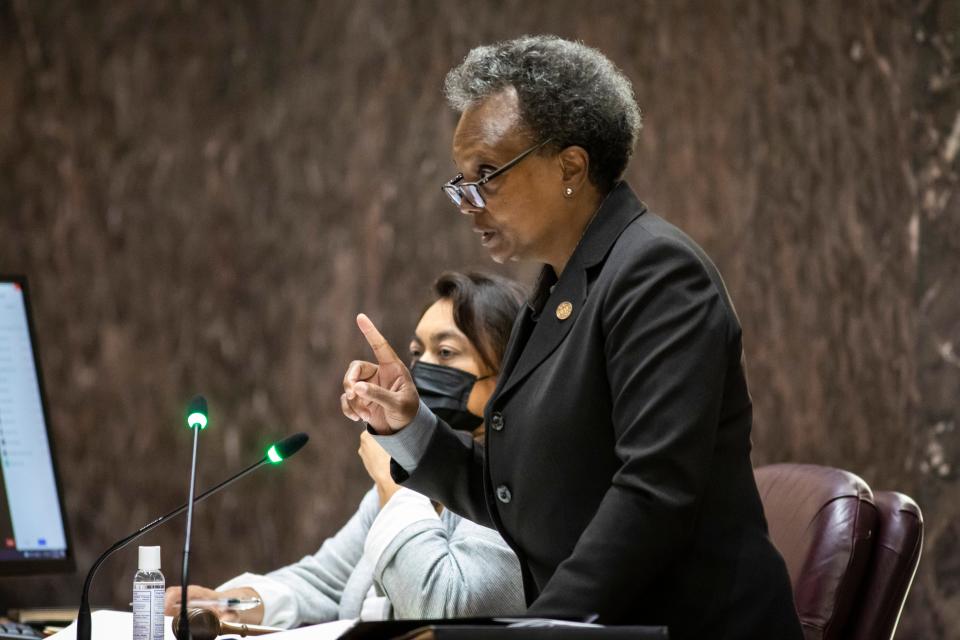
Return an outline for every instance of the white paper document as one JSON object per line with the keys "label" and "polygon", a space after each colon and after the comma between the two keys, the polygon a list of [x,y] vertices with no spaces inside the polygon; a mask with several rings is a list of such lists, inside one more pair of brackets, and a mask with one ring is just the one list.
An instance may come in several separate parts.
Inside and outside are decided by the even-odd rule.
{"label": "white paper document", "polygon": [[[132,640],[133,612],[101,610],[92,613],[91,619],[92,627],[91,640]],[[50,637],[57,640],[76,640],[76,620],[66,628]],[[164,640],[176,640],[171,627],[172,617],[166,616],[164,622]]]}
{"label": "white paper document", "polygon": [[352,619],[347,619],[314,625],[272,634],[263,637],[272,640],[285,640],[289,639],[302,640],[334,640],[338,638],[355,625],[357,621]]}
{"label": "white paper document", "polygon": [[[91,617],[92,625],[91,640],[132,640],[132,612],[102,610],[94,612]],[[303,640],[335,640],[355,625],[356,620],[347,619],[271,634],[267,636],[272,640],[298,639]],[[76,640],[76,621],[72,625],[48,638],[59,640]],[[164,640],[176,640],[171,624],[172,618],[166,615],[164,623]],[[219,637],[225,640],[229,638],[239,638],[239,636],[228,634]]]}

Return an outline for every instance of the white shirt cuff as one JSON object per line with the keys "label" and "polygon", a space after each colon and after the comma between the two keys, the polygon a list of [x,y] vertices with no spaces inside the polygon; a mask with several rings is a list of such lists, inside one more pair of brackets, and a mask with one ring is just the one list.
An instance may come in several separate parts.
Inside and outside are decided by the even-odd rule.
{"label": "white shirt cuff", "polygon": [[393,540],[405,529],[411,524],[425,520],[440,520],[439,516],[429,498],[412,490],[401,487],[390,499],[380,511],[373,523],[367,535],[364,545],[364,554],[371,567],[377,567],[381,556]]}
{"label": "white shirt cuff", "polygon": [[392,608],[389,599],[383,596],[377,596],[375,587],[371,586],[362,605],[360,616],[360,621],[380,621],[389,620]]}
{"label": "white shirt cuff", "polygon": [[260,596],[264,609],[262,625],[289,628],[296,622],[298,610],[294,593],[289,587],[278,581],[265,576],[249,573],[244,573],[216,587],[217,591],[247,587],[254,589]]}

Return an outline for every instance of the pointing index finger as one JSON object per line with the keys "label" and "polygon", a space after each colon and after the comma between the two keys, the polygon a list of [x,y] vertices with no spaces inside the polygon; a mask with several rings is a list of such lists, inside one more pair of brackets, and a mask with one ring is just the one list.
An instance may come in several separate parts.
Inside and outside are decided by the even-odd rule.
{"label": "pointing index finger", "polygon": [[361,313],[357,317],[357,324],[373,351],[379,364],[385,364],[399,362],[400,360],[396,353],[367,316]]}

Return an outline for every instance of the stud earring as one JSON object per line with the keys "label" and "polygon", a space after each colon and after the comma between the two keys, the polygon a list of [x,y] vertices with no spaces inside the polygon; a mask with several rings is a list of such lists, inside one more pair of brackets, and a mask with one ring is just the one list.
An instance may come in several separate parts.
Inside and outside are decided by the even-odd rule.
{"label": "stud earring", "polygon": [[569,198],[571,197],[573,193],[573,189],[569,187],[567,187],[564,192],[565,196],[565,197]]}

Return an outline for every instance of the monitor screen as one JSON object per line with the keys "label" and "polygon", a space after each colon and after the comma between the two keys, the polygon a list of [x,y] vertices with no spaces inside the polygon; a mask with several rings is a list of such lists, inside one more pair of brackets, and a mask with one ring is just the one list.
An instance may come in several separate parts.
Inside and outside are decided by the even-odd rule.
{"label": "monitor screen", "polygon": [[73,569],[73,554],[69,543],[58,474],[54,457],[40,370],[30,313],[26,281],[21,277],[0,276],[0,576],[67,571]]}

